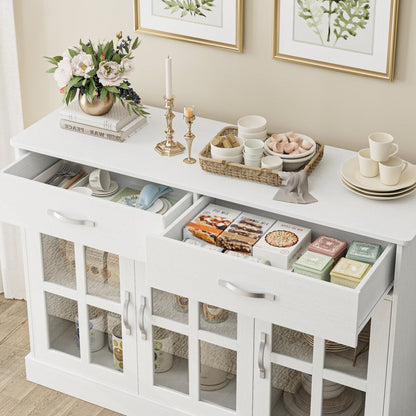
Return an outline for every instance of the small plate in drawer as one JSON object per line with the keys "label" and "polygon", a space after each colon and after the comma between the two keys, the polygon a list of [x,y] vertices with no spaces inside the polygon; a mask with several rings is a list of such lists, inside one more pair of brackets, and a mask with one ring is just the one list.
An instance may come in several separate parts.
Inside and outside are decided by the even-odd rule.
{"label": "small plate in drawer", "polygon": [[[203,196],[160,236],[148,236],[146,261],[147,259],[146,281],[149,286],[200,301],[216,305],[230,310],[346,345],[355,346],[358,334],[370,318],[373,310],[390,285],[393,278],[394,250],[393,245],[388,245],[357,288],[352,289],[305,276],[285,270],[253,262],[198,247],[185,244],[181,240],[183,227],[212,200]],[[242,210],[248,211],[248,207],[238,207]]]}

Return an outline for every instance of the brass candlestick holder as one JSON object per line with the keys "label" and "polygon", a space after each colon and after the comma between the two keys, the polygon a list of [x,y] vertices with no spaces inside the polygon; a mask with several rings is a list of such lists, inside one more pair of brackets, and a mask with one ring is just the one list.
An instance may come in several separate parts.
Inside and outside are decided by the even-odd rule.
{"label": "brass candlestick holder", "polygon": [[174,131],[172,125],[173,119],[175,116],[172,110],[174,106],[174,96],[168,98],[164,96],[166,112],[165,115],[167,125],[167,129],[165,130],[166,136],[166,140],[159,143],[155,146],[155,150],[161,155],[168,156],[174,156],[182,153],[185,151],[185,147],[180,143],[172,139]]}
{"label": "brass candlestick holder", "polygon": [[183,162],[188,164],[192,164],[196,163],[196,159],[192,158],[191,155],[192,143],[195,137],[191,130],[192,124],[195,120],[195,116],[189,117],[184,116],[184,119],[187,125],[188,129],[187,133],[184,136],[185,139],[187,144],[188,152],[188,157],[183,160]]}

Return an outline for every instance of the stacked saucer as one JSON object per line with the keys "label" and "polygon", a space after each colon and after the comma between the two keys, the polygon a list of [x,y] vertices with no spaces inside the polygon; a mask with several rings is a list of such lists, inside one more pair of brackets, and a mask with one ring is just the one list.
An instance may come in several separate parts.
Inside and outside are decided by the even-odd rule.
{"label": "stacked saucer", "polygon": [[118,183],[113,180],[111,180],[110,186],[108,190],[100,190],[91,188],[91,186],[88,188],[92,190],[92,196],[99,197],[108,197],[113,195],[116,194],[119,189],[119,187]]}
{"label": "stacked saucer", "polygon": [[341,176],[342,184],[349,190],[354,193],[370,199],[383,200],[398,199],[413,193],[416,189],[416,165],[409,163],[407,168],[403,173],[398,184],[396,185],[386,185],[381,182],[379,176],[370,178],[362,176],[360,173],[358,157],[356,157],[344,163],[341,169]]}

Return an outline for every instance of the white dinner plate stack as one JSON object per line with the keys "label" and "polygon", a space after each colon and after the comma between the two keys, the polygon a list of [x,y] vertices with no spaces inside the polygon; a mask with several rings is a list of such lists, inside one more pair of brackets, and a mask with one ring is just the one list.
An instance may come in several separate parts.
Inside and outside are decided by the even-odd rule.
{"label": "white dinner plate stack", "polygon": [[341,171],[341,180],[343,185],[349,190],[354,193],[370,199],[383,200],[397,199],[412,194],[416,189],[416,165],[409,163],[408,166],[403,173],[399,182],[397,185],[384,185],[380,180],[379,176],[371,178],[365,177],[360,174],[358,157],[354,157],[343,164]]}

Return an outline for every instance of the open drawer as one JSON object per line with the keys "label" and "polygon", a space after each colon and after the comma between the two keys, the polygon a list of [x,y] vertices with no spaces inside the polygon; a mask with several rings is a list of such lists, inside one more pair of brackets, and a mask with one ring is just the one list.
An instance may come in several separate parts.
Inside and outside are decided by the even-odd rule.
{"label": "open drawer", "polygon": [[[81,194],[31,180],[53,164],[59,159],[36,153],[29,153],[22,158],[0,172],[0,221],[35,229],[40,232],[124,256],[132,259],[143,260],[145,256],[145,236],[149,233],[160,233],[192,204],[192,194],[176,189],[167,197],[173,201],[173,206],[162,215],[138,209],[104,199]],[[148,182],[122,175],[111,173],[111,177],[122,187],[128,187],[139,189]]]}
{"label": "open drawer", "polygon": [[[391,284],[393,278],[395,250],[393,245],[384,245],[383,253],[367,274],[358,287],[352,289],[301,275],[293,272],[194,246],[182,242],[182,229],[192,219],[210,202],[277,219],[283,219],[276,215],[221,201],[215,201],[203,196],[164,232],[162,236],[148,236],[146,281],[149,286],[172,293],[191,298],[289,328],[300,331],[349,346],[355,346],[358,334],[371,317],[373,310]],[[361,238],[365,241],[371,241],[363,237],[335,230],[331,230],[333,236],[350,241]],[[331,232],[321,227],[308,224],[313,231],[313,238],[322,233]],[[298,225],[297,219],[284,219]]]}

